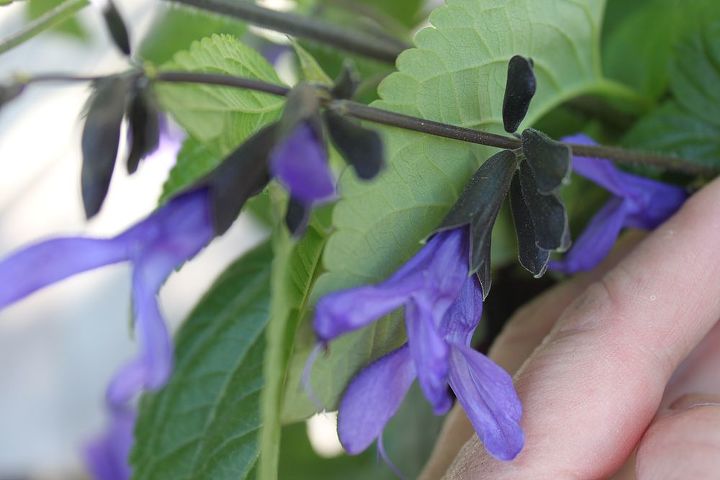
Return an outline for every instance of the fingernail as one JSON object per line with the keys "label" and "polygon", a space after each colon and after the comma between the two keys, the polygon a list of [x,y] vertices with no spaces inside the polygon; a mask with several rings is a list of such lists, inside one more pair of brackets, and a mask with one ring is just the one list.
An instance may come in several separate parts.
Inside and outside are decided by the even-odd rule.
{"label": "fingernail", "polygon": [[694,408],[706,406],[720,406],[720,395],[702,394],[687,394],[680,397],[670,404],[669,409],[672,410],[688,410]]}

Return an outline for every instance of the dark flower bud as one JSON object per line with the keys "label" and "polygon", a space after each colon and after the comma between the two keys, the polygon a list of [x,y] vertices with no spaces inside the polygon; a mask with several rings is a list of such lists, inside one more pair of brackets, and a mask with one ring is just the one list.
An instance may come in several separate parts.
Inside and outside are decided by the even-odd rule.
{"label": "dark flower bud", "polygon": [[279,141],[282,141],[293,134],[295,130],[300,124],[307,123],[312,129],[315,135],[322,140],[322,126],[320,118],[320,101],[319,94],[316,88],[309,84],[302,83],[294,87],[288,95],[281,119],[279,123],[279,128],[277,132]]}
{"label": "dark flower bud", "polygon": [[107,0],[105,7],[103,7],[102,13],[107,27],[113,42],[119,50],[123,52],[125,55],[130,56],[131,50],[129,36],[125,23],[112,0]]}
{"label": "dark flower bud", "polygon": [[330,138],[333,144],[343,157],[354,169],[359,178],[367,180],[374,178],[381,170],[385,164],[383,143],[381,137],[376,131],[362,127],[358,122],[346,118],[328,109],[324,114],[324,118]]}
{"label": "dark flower bud", "polygon": [[307,227],[310,216],[310,208],[304,203],[290,196],[285,217],[285,222],[291,234],[297,236],[302,235]]}
{"label": "dark flower bud", "polygon": [[476,172],[466,186],[455,204],[442,222],[439,231],[447,230],[470,224],[470,273],[477,273],[485,298],[489,292],[491,283],[491,267],[490,263],[491,243],[491,233],[498,214],[511,185],[511,181],[517,169],[518,161],[514,153],[509,150],[504,150],[489,158]]}
{"label": "dark flower bud", "polygon": [[81,185],[85,214],[88,219],[98,213],[107,194],[113,171],[118,150],[121,124],[126,104],[127,93],[131,85],[131,79],[123,76],[105,77],[92,83],[93,90],[86,107],[86,117],[83,129],[81,144],[83,159],[82,166]]}
{"label": "dark flower bud", "polygon": [[543,249],[562,252],[568,249],[570,245],[570,237],[567,213],[564,205],[555,193],[542,194],[539,190],[531,169],[526,162],[521,162],[520,167],[519,177],[522,194],[528,209],[532,221],[538,247]]}
{"label": "dark flower bud", "polygon": [[550,251],[537,246],[536,233],[532,220],[531,214],[521,190],[519,174],[517,172],[513,178],[510,193],[510,205],[517,238],[518,252],[518,259],[520,264],[537,278],[543,275],[547,269],[550,255]]}
{"label": "dark flower bud", "polygon": [[239,214],[246,201],[265,187],[269,180],[269,172],[268,159],[275,142],[278,125],[275,123],[265,127],[252,136],[225,158],[221,164],[190,188],[209,187],[213,226],[216,234],[221,235],[230,227]]}
{"label": "dark flower bud", "polygon": [[[129,124],[128,134],[129,144],[129,152],[126,165],[128,173],[132,174],[137,170],[140,160],[156,150],[160,139],[160,112],[152,92],[147,84],[135,88],[129,101],[127,116]],[[140,79],[141,82],[146,83],[146,79]]]}
{"label": "dark flower bud", "polygon": [[531,100],[536,92],[536,81],[533,70],[533,63],[531,59],[516,55],[510,59],[508,66],[508,71],[503,106],[503,121],[505,130],[509,133],[514,133],[517,129],[527,113]]}

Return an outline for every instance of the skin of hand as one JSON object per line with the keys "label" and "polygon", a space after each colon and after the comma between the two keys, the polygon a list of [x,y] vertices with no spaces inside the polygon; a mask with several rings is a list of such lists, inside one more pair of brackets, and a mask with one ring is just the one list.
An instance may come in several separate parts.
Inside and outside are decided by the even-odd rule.
{"label": "skin of hand", "polygon": [[648,236],[633,232],[625,235],[611,256],[594,271],[579,275],[538,297],[515,314],[491,349],[490,357],[512,374],[524,408],[522,422],[526,437],[525,447],[515,460],[506,463],[494,459],[484,451],[462,410],[455,406],[448,418],[421,480],[445,478],[449,480],[481,479],[611,479],[615,480],[720,479],[720,267],[720,180],[716,180],[689,199],[677,214]]}

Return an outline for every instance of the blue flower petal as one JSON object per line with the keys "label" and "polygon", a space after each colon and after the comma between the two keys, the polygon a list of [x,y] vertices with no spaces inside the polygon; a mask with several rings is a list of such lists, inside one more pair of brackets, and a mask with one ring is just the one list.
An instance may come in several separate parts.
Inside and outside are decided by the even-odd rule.
{"label": "blue flower petal", "polygon": [[688,197],[686,190],[678,187],[642,177],[637,177],[626,174],[630,178],[625,181],[632,186],[635,193],[627,198],[628,202],[628,216],[625,226],[649,230],[654,229],[678,211]]}
{"label": "blue flower petal", "polygon": [[53,239],[33,245],[17,252],[0,262],[0,308],[3,308],[21,299],[37,290],[76,274],[107,265],[124,261],[128,256],[128,251],[124,243],[113,240],[80,238],[69,237]]}
{"label": "blue flower petal", "polygon": [[[666,220],[678,210],[687,198],[687,194],[684,189],[647,178],[624,172],[616,167],[612,162],[604,159],[575,156],[573,162],[573,172],[585,177],[609,191],[614,195],[591,221],[585,231],[561,261],[550,261],[548,269],[570,273],[592,269],[602,261],[609,252],[623,227],[632,227],[650,230],[655,228]],[[595,144],[591,138],[581,134],[563,138],[568,142],[589,145]]]}
{"label": "blue flower petal", "polygon": [[273,149],[270,155],[270,167],[274,175],[287,189],[295,199],[307,204],[318,202],[332,198],[335,194],[335,181],[328,164],[327,153],[324,146],[308,123],[300,123],[288,137]]}
{"label": "blue flower petal", "polygon": [[460,293],[455,301],[450,307],[443,318],[440,330],[441,334],[448,342],[469,345],[473,334],[481,319],[483,308],[483,292],[478,277],[475,275],[467,277]]}
{"label": "blue flower petal", "polygon": [[357,454],[363,451],[380,436],[387,422],[396,413],[415,377],[415,370],[407,344],[406,345],[382,357],[358,373],[351,381],[344,393],[338,409],[338,435],[343,446],[348,453]]}
{"label": "blue flower petal", "polygon": [[329,294],[322,298],[315,307],[314,331],[320,340],[326,342],[338,336],[363,327],[409,302],[411,298],[416,298],[431,305],[437,328],[440,320],[454,300],[468,275],[467,244],[466,227],[436,234],[426,245],[387,280],[374,286],[364,286]]}
{"label": "blue flower petal", "polygon": [[148,285],[143,277],[143,267],[136,268],[133,278],[133,299],[135,315],[135,324],[138,341],[140,345],[140,351],[137,357],[121,368],[113,378],[108,388],[106,396],[111,405],[117,407],[128,403],[136,396],[145,390],[156,390],[165,385],[172,372],[173,360],[172,340],[159,309],[156,297],[157,285]]}
{"label": "blue flower petal", "polygon": [[411,293],[421,286],[416,283],[406,282],[388,288],[382,285],[361,287],[347,290],[327,295],[318,302],[315,309],[314,330],[320,341],[326,342],[343,334],[353,331],[369,324],[403,305]]}
{"label": "blue flower petal", "polygon": [[99,438],[88,445],[85,450],[85,459],[94,480],[129,480],[131,476],[131,470],[128,459],[133,441],[133,432],[136,413],[131,409],[112,411],[111,422],[106,432]]}
{"label": "blue flower petal", "polygon": [[450,385],[469,418],[480,439],[489,453],[500,460],[513,460],[524,446],[524,434],[519,423],[522,413],[522,407],[510,375],[488,358],[466,346],[453,345],[450,356],[451,364],[449,377]]}
{"label": "blue flower petal", "polygon": [[606,203],[604,207],[593,217],[582,234],[576,241],[570,251],[560,260],[550,262],[548,268],[552,270],[568,274],[590,270],[599,264],[610,252],[621,231],[627,216],[627,203],[618,197],[614,197]]}
{"label": "blue flower petal", "polygon": [[[623,196],[628,193],[619,169],[610,161],[605,159],[577,156],[573,156],[572,167],[573,172],[590,180],[612,193],[618,196]],[[561,141],[583,145],[595,145],[596,143],[589,136],[582,134],[564,137]]]}
{"label": "blue flower petal", "polygon": [[414,300],[406,305],[406,321],[408,342],[417,373],[420,386],[425,396],[432,406],[435,413],[439,415],[447,412],[452,405],[447,386],[448,364],[448,347],[445,341],[440,335],[433,315],[432,306]]}

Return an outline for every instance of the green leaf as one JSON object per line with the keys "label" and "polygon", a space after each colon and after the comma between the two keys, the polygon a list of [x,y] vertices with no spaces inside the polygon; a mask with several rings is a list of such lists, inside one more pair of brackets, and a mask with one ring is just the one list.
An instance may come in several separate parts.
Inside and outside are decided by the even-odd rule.
{"label": "green leaf", "polygon": [[[537,92],[523,125],[527,126],[564,101],[581,94],[627,94],[625,90],[603,79],[600,69],[599,34],[604,1],[542,0],[449,0],[447,4],[435,10],[430,17],[433,27],[420,31],[415,38],[417,48],[406,51],[398,59],[398,70],[383,81],[379,91],[381,98],[374,106],[466,127],[502,131],[501,111],[508,60],[517,54],[534,58]],[[323,260],[327,272],[319,278],[313,295],[317,297],[330,291],[383,280],[419,249],[421,240],[437,227],[474,171],[494,150],[398,129],[383,128],[388,166],[375,182],[359,182],[352,173],[343,174],[340,184],[342,198],[334,209],[333,220],[334,231],[327,244]],[[314,386],[327,408],[332,409],[351,375],[361,366],[402,341],[403,322],[390,318],[331,343],[330,356],[317,361]],[[287,418],[298,418],[312,411],[299,393],[286,401]],[[310,337],[299,336],[292,368],[296,378],[311,346]],[[296,385],[291,377],[288,396]]]}
{"label": "green leaf", "polygon": [[51,8],[36,18],[28,22],[19,30],[0,37],[0,54],[4,53],[52,27],[59,25],[68,19],[74,17],[78,11],[90,4],[89,0],[66,0]]}
{"label": "green leaf", "polygon": [[175,165],[170,172],[163,186],[160,202],[161,204],[183,189],[212,170],[222,161],[223,157],[219,151],[208,144],[201,142],[189,136],[184,142],[178,154]]}
{"label": "green leaf", "polygon": [[711,166],[720,166],[720,89],[720,21],[711,24],[692,34],[679,44],[675,50],[670,70],[670,81],[673,97],[639,121],[624,140],[624,144],[638,148],[675,154],[689,161]]}
{"label": "green leaf", "polygon": [[301,240],[295,243],[281,224],[274,229],[273,242],[274,249],[271,320],[268,329],[268,347],[265,359],[266,388],[263,393],[262,408],[264,427],[262,441],[262,450],[259,479],[277,479],[277,474],[281,429],[281,418],[289,363],[297,327],[307,308],[310,290],[319,272],[321,255],[327,236],[316,214]]}
{"label": "green leaf", "polygon": [[391,1],[383,0],[350,0],[351,2],[364,4],[370,6],[402,23],[407,27],[413,27],[419,23],[421,10],[425,3],[424,0],[395,0]]}
{"label": "green leaf", "polygon": [[707,18],[718,18],[720,14],[720,3],[715,0],[694,0],[690,2],[682,0],[608,0],[606,24],[607,32],[603,39],[603,65],[608,76],[623,82],[636,89],[648,98],[659,98],[665,91],[668,84],[668,69],[674,46],[681,37],[694,30]]}
{"label": "green leaf", "polygon": [[[189,134],[201,142],[210,145],[222,155],[227,154],[249,136],[278,117],[284,102],[283,98],[250,90],[206,85],[158,83],[156,87],[158,98],[162,105]],[[215,35],[193,43],[189,50],[177,53],[171,62],[162,65],[161,70],[176,70],[218,73],[248,77],[281,84],[273,68],[260,54],[228,35]]]}
{"label": "green leaf", "polygon": [[255,478],[259,450],[258,431],[261,427],[260,408],[260,392],[263,386],[263,357],[265,346],[265,327],[269,317],[271,248],[265,243],[238,260],[221,275],[192,312],[176,336],[176,368],[168,385],[159,393],[144,395],[135,432],[136,441],[131,457],[134,479],[237,479]]}
{"label": "green leaf", "polygon": [[[50,30],[60,33],[82,40],[88,39],[88,32],[78,20],[76,17],[70,17],[54,26]],[[30,0],[26,2],[26,15],[30,20],[34,20],[51,10],[61,5],[65,0]]]}
{"label": "green leaf", "polygon": [[238,37],[242,36],[247,30],[246,24],[224,16],[214,15],[201,10],[191,9],[178,5],[167,6],[157,5],[160,9],[146,36],[142,41],[138,51],[140,57],[157,65],[170,61],[176,52],[190,48],[192,42],[211,35],[223,33]]}
{"label": "green leaf", "polygon": [[330,86],[332,86],[333,82],[320,66],[313,56],[298,43],[293,41],[292,45],[298,58],[302,75],[304,81],[312,82]]}

